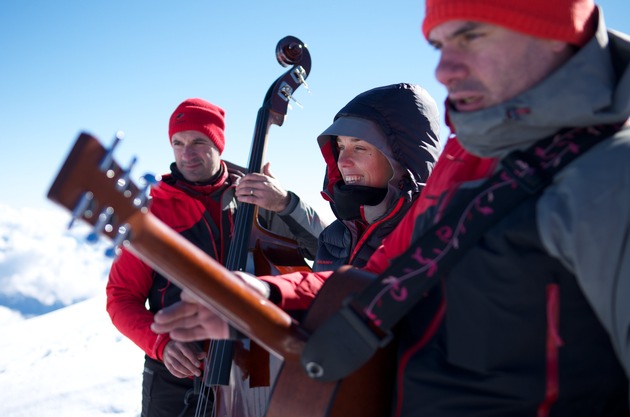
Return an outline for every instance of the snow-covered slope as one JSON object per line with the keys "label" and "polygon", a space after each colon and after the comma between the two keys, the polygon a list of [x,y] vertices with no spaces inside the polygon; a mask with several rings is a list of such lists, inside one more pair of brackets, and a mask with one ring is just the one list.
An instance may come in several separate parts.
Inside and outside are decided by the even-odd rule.
{"label": "snow-covered slope", "polygon": [[5,205],[0,205],[0,417],[97,417],[104,416],[135,417],[140,415],[141,385],[143,353],[113,327],[105,310],[104,288],[110,261],[102,254],[108,243],[104,241],[94,245],[85,244],[86,228],[79,226],[76,230],[66,231],[69,216],[54,210],[15,210]]}

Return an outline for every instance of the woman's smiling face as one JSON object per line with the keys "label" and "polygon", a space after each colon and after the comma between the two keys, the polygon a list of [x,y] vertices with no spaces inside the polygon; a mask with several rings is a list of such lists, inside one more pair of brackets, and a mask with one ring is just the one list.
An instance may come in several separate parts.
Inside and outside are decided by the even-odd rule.
{"label": "woman's smiling face", "polygon": [[339,154],[337,164],[346,185],[356,185],[367,186],[377,188],[386,188],[389,181],[393,175],[393,169],[386,156],[374,146],[367,142],[357,138],[345,136],[337,136],[336,142]]}

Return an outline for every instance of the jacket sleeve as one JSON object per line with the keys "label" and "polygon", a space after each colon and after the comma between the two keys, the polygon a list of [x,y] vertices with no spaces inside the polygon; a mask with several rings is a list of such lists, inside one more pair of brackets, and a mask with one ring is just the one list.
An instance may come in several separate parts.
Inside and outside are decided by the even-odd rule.
{"label": "jacket sleeve", "polygon": [[114,261],[110,270],[108,281],[106,288],[107,299],[106,308],[115,327],[125,336],[135,343],[151,358],[161,360],[164,347],[170,339],[167,335],[158,335],[149,328],[153,322],[153,314],[145,306],[153,279],[153,270],[129,251],[123,249],[121,255]]}
{"label": "jacket sleeve", "polygon": [[282,310],[293,311],[305,310],[308,308],[326,279],[332,275],[333,271],[326,271],[324,272],[297,272],[276,276],[261,276],[257,277],[271,285],[272,299]]}
{"label": "jacket sleeve", "polygon": [[289,192],[291,200],[286,209],[281,212],[275,213],[264,210],[260,210],[260,215],[264,217],[264,222],[269,230],[278,235],[292,239],[296,241],[304,257],[310,260],[314,260],[318,247],[318,238],[320,234],[326,226],[325,222],[321,219],[315,210],[303,201],[293,192]]}

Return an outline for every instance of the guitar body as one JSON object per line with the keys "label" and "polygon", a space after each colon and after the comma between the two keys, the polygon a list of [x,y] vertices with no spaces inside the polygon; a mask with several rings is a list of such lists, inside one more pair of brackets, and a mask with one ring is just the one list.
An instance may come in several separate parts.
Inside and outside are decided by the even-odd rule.
{"label": "guitar body", "polygon": [[[341,381],[328,383],[313,380],[306,374],[299,360],[292,359],[282,360],[264,350],[254,342],[247,339],[236,343],[229,387],[221,387],[216,392],[220,394],[215,400],[215,409],[218,417],[236,416],[251,417],[284,417],[289,416],[312,417],[345,417],[349,416],[380,417],[390,415],[396,367],[395,343],[391,343],[355,373]],[[349,294],[360,291],[372,281],[374,275],[346,267],[332,275],[324,284],[299,327],[312,333],[341,307],[341,303]]]}
{"label": "guitar body", "polygon": [[[340,381],[328,383],[313,380],[307,375],[299,362],[285,361],[274,387],[266,417],[296,416],[305,417],[345,417],[349,416],[378,417],[390,415],[396,369],[395,344],[391,342],[385,349],[381,350],[355,373]],[[350,294],[361,290],[370,283],[374,275],[344,266],[325,282],[300,326],[310,334],[322,324],[341,307],[343,300]]]}

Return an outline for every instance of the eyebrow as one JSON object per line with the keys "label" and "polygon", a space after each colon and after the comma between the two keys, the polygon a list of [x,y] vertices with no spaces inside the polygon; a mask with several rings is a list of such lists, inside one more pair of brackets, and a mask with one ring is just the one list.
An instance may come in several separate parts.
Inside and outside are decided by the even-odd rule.
{"label": "eyebrow", "polygon": [[450,38],[452,38],[460,35],[469,31],[477,29],[480,27],[485,25],[484,23],[471,21],[467,21],[461,27],[452,34],[451,34]]}
{"label": "eyebrow", "polygon": [[[479,28],[486,25],[485,23],[473,21],[466,21],[456,30],[452,33],[447,36],[445,40],[449,41],[468,32]],[[433,45],[441,43],[433,39],[429,38],[429,43]]]}

